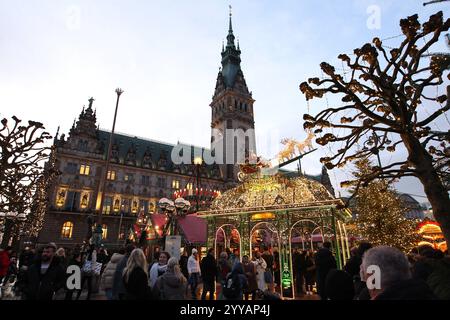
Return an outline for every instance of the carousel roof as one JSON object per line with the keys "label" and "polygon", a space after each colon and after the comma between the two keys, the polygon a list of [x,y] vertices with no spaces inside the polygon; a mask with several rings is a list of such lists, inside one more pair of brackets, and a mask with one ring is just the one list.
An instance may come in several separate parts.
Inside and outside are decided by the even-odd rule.
{"label": "carousel roof", "polygon": [[329,192],[321,183],[303,176],[294,178],[287,178],[279,175],[271,176],[264,176],[258,175],[246,179],[242,184],[219,195],[212,203],[209,211],[200,213],[198,215],[221,214],[227,213],[254,212],[268,210],[277,210],[308,207],[313,207],[334,206],[342,204],[341,200],[334,197]]}

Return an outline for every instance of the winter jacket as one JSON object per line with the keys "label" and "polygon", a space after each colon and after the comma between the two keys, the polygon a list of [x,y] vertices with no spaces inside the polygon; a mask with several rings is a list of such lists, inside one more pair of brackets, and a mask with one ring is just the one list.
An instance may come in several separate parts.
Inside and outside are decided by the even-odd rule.
{"label": "winter jacket", "polygon": [[377,300],[436,300],[436,297],[431,290],[427,284],[423,280],[417,279],[408,279],[396,283],[387,288],[374,299]]}
{"label": "winter jacket", "polygon": [[450,300],[450,258],[443,258],[445,259],[435,260],[431,263],[433,270],[426,280],[426,281],[430,288],[437,297],[437,298],[445,300]]}
{"label": "winter jacket", "polygon": [[187,279],[182,275],[177,275],[170,271],[166,271],[162,276],[158,277],[154,289],[154,296],[162,300],[185,300],[186,298]]}
{"label": "winter jacket", "polygon": [[123,270],[125,269],[129,256],[130,255],[125,255],[118,264],[115,271],[113,281],[112,293],[113,297],[114,300],[118,300],[125,295],[126,291],[122,280]]}
{"label": "winter jacket", "polygon": [[324,300],[325,296],[324,290],[325,288],[325,282],[328,272],[332,269],[336,269],[337,267],[336,261],[332,253],[329,249],[325,248],[321,248],[315,255],[315,261],[317,280],[316,278],[317,284],[318,293]]}
{"label": "winter jacket", "polygon": [[248,290],[248,283],[246,275],[245,276],[244,271],[243,264],[240,262],[236,262],[233,267],[232,271],[229,275],[230,279],[236,278],[239,282],[240,286],[240,290],[237,298],[234,299],[226,298],[226,300],[242,300],[243,296],[243,293]]}
{"label": "winter jacket", "polygon": [[29,268],[25,276],[24,293],[26,300],[52,300],[55,292],[64,287],[66,276],[65,271],[56,257],[53,258],[45,274],[41,275],[41,261],[39,260]]}
{"label": "winter jacket", "polygon": [[149,284],[152,289],[155,285],[158,278],[159,277],[163,275],[167,270],[167,264],[165,265],[161,265],[157,262],[154,263],[154,264],[150,266],[148,271],[149,273]]}
{"label": "winter jacket", "polygon": [[128,281],[125,280],[125,277],[123,277],[123,281],[125,289],[126,289],[125,300],[152,300],[153,298],[152,292],[148,284],[148,279],[147,275],[142,268],[138,267],[132,270],[129,276]]}
{"label": "winter jacket", "polygon": [[207,255],[207,256],[202,259],[200,266],[202,277],[203,280],[207,282],[213,282],[217,278],[218,272],[218,271],[215,258],[210,254]]}
{"label": "winter jacket", "polygon": [[28,250],[22,252],[19,257],[19,269],[22,269],[22,267],[26,267],[27,268],[29,267],[34,263],[35,257],[34,253],[30,250]]}
{"label": "winter jacket", "polygon": [[188,260],[188,264],[187,266],[189,275],[193,273],[199,273],[201,272],[199,263],[197,259],[192,255],[191,255]]}
{"label": "winter jacket", "polygon": [[258,286],[256,278],[256,269],[254,263],[250,262],[247,264],[243,264],[243,268],[246,276],[247,278],[248,286],[246,290],[244,290],[244,293],[251,293],[257,290]]}
{"label": "winter jacket", "polygon": [[358,255],[354,255],[356,256],[353,256],[348,260],[343,269],[353,277],[359,277],[360,273],[360,266],[362,262],[362,258]]}
{"label": "winter jacket", "polygon": [[118,265],[123,258],[125,256],[122,254],[116,253],[115,252],[106,266],[102,275],[101,280],[101,288],[105,290],[108,289],[113,289],[114,275]]}
{"label": "winter jacket", "polygon": [[189,274],[187,268],[188,259],[189,257],[185,255],[184,255],[180,257],[179,266],[180,264],[181,271],[186,278],[190,277],[189,276]]}
{"label": "winter jacket", "polygon": [[7,274],[10,263],[10,258],[8,252],[5,250],[1,250],[0,253],[0,277],[4,277]]}
{"label": "winter jacket", "polygon": [[231,270],[231,267],[227,259],[219,259],[218,266],[218,281],[222,284],[225,280],[229,272],[230,274]]}
{"label": "winter jacket", "polygon": [[274,258],[271,254],[267,252],[267,253],[262,254],[262,257],[265,261],[267,265],[266,269],[269,269],[266,271],[273,271],[273,266]]}

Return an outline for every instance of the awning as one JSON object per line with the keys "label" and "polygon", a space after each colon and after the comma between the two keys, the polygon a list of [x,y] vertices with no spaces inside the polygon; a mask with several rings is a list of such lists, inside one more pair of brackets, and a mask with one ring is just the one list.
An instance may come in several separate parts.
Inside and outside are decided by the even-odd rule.
{"label": "awning", "polygon": [[168,221],[167,215],[155,213],[151,215],[150,215],[154,229],[158,234],[160,236],[162,236],[162,233],[166,224]]}
{"label": "awning", "polygon": [[[184,238],[185,242],[192,244],[207,244],[207,223],[205,219],[200,218],[195,214],[190,214],[186,216],[177,219],[177,223]],[[151,215],[152,222],[155,229],[158,233],[161,237],[165,226],[168,221],[167,215],[161,214],[156,213]]]}
{"label": "awning", "polygon": [[207,220],[200,218],[195,214],[191,214],[177,220],[180,228],[185,238],[185,241],[190,244],[207,244]]}

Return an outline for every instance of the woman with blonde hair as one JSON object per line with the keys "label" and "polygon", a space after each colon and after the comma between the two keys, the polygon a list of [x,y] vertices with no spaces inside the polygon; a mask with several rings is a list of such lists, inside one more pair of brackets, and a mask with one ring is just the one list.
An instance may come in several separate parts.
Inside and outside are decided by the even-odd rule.
{"label": "woman with blonde hair", "polygon": [[126,267],[123,272],[123,278],[124,286],[126,290],[125,299],[128,300],[149,300],[153,298],[151,289],[148,285],[148,281],[147,266],[146,257],[141,249],[134,249],[131,253],[128,259]]}
{"label": "woman with blonde hair", "polygon": [[167,265],[167,269],[165,273],[157,278],[156,283],[154,287],[154,292],[155,296],[162,300],[186,300],[187,284],[187,280],[181,271],[177,257],[171,257],[168,261]]}

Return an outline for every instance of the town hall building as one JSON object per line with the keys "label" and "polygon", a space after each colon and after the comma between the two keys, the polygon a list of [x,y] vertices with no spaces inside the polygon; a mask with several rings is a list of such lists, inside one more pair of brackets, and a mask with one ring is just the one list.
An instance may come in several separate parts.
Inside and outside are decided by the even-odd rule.
{"label": "town hall building", "polygon": [[[99,129],[92,97],[87,107],[83,109],[67,135],[56,135],[53,146],[57,169],[62,173],[56,178],[50,193],[50,204],[44,219],[43,227],[38,237],[38,243],[54,242],[59,246],[70,247],[82,243],[86,236],[92,219],[96,219],[100,210],[102,214],[103,242],[106,246],[123,244],[135,224],[147,222],[144,219],[158,210],[157,206],[158,200],[164,197],[173,199],[174,194],[181,189],[192,195],[197,187],[210,196],[214,196],[237,184],[238,162],[194,165],[193,158],[195,154],[202,154],[210,149],[190,145],[192,158],[190,163],[177,164],[172,161],[171,152],[176,145],[126,134],[113,134],[111,160],[108,172],[105,172],[110,132]],[[229,129],[249,130],[254,133],[246,137],[245,146],[247,157],[250,151],[256,154],[255,143],[254,100],[247,86],[241,66],[241,51],[233,33],[232,23],[230,14],[227,40],[221,51],[221,68],[218,74],[211,104],[211,149],[219,139],[215,133],[222,133]],[[334,195],[333,188],[325,168],[321,175],[309,177],[320,182]],[[107,178],[104,193],[103,205],[100,209],[100,186],[105,173]],[[230,142],[223,138],[224,158],[226,158],[226,147]],[[284,172],[289,175],[299,174],[295,172]]]}

